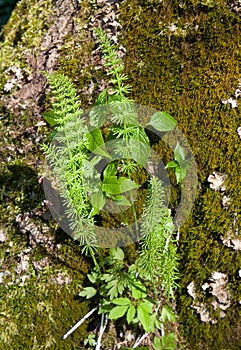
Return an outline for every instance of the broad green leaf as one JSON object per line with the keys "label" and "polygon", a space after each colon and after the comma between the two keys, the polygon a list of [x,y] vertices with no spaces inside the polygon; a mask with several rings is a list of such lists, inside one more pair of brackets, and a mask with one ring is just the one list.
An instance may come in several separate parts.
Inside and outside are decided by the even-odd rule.
{"label": "broad green leaf", "polygon": [[117,169],[116,164],[112,163],[109,163],[105,168],[103,172],[103,177],[106,178],[110,177],[111,176],[115,176],[117,173]]}
{"label": "broad green leaf", "polygon": [[181,163],[185,160],[185,156],[184,149],[177,141],[177,144],[174,151],[175,160],[180,164],[183,164]]}
{"label": "broad green leaf", "polygon": [[96,294],[97,290],[95,288],[91,287],[85,287],[79,294],[79,296],[86,297],[86,299],[88,299],[92,297]]}
{"label": "broad green leaf", "polygon": [[117,176],[108,176],[110,177],[105,177],[102,186],[102,191],[105,192],[110,195],[120,194],[120,182],[117,178]]}
{"label": "broad green leaf", "polygon": [[[153,332],[155,329],[154,324],[154,320],[152,316],[152,311],[154,304],[147,300],[145,300],[138,305],[139,311],[140,314],[142,312],[139,310],[142,310],[143,314],[148,322],[148,325],[146,322],[146,327],[149,329],[147,330]],[[144,328],[144,325],[143,326]]]}
{"label": "broad green leaf", "polygon": [[90,201],[92,205],[96,208],[100,210],[104,207],[105,203],[105,198],[102,192],[100,191],[101,192],[93,193],[91,196]]}
{"label": "broad green leaf", "polygon": [[152,314],[152,310],[154,305],[153,303],[147,300],[145,300],[139,304],[146,312]]}
{"label": "broad green leaf", "polygon": [[97,344],[96,339],[95,341],[96,335],[94,334],[89,334],[88,336],[84,341],[84,345],[87,345],[88,344],[93,347],[94,346]]}
{"label": "broad green leaf", "polygon": [[113,202],[118,205],[126,206],[130,207],[128,206],[131,206],[131,204],[127,198],[123,195],[116,195],[116,196],[112,198]]}
{"label": "broad green leaf", "polygon": [[176,120],[168,113],[163,111],[161,112],[157,112],[152,115],[149,125],[150,125],[156,129],[157,130],[163,132],[172,130],[175,126],[176,124]]}
{"label": "broad green leaf", "polygon": [[130,305],[131,302],[130,299],[126,298],[116,298],[112,300],[112,302],[113,304],[122,306],[125,305]]}
{"label": "broad green leaf", "polygon": [[136,143],[136,141],[132,140],[129,142],[134,143],[134,147],[130,150],[130,157],[143,166],[147,163],[149,155],[150,149],[151,148],[147,145],[141,142]]}
{"label": "broad green leaf", "polygon": [[139,163],[144,166],[148,160],[149,155],[150,151],[150,146],[149,139],[146,134],[144,129],[139,127],[136,133],[129,142],[130,142],[132,146],[130,152],[130,156],[138,163]]}
{"label": "broad green leaf", "polygon": [[165,305],[164,305],[162,309],[161,316],[161,318],[164,323],[168,320],[169,321],[174,322],[176,321],[176,317],[173,311],[169,306]]}
{"label": "broad green leaf", "polygon": [[45,112],[43,115],[44,119],[51,125],[49,126],[54,126],[58,124],[58,121],[56,120],[55,113],[52,111],[47,111],[49,112]]}
{"label": "broad green leaf", "polygon": [[178,167],[178,165],[176,161],[171,161],[169,162],[168,162],[165,168],[174,168]]}
{"label": "broad green leaf", "polygon": [[124,257],[124,253],[122,249],[118,247],[116,248],[110,248],[110,254],[112,258],[120,261],[123,261]]}
{"label": "broad green leaf", "polygon": [[156,313],[151,315],[151,319],[153,319],[154,323],[154,327],[158,329],[161,329],[162,325],[161,321],[160,321],[158,316]]}
{"label": "broad green leaf", "polygon": [[154,349],[155,350],[161,350],[162,349],[162,345],[161,340],[157,337],[155,335],[154,341],[152,345]]}
{"label": "broad green leaf", "polygon": [[133,320],[135,316],[136,310],[134,306],[134,305],[131,304],[129,307],[128,312],[127,310],[126,320],[127,318],[127,323],[130,324]]}
{"label": "broad green leaf", "polygon": [[182,169],[182,168],[178,166],[178,167],[175,168],[175,174],[177,182],[178,183],[179,183],[185,178],[186,174],[186,169]]}
{"label": "broad green leaf", "polygon": [[142,306],[142,304],[141,304],[137,306],[137,317],[138,319],[141,323],[144,329],[147,333],[151,331],[151,326],[150,315]]}
{"label": "broad green leaf", "polygon": [[112,309],[109,314],[109,319],[111,319],[115,320],[121,318],[126,312],[129,306],[128,305],[124,305],[122,306],[117,306]]}
{"label": "broad green leaf", "polygon": [[[150,316],[150,329],[154,331],[156,331],[154,330],[160,328],[158,327],[157,326],[157,315],[156,313],[152,313]],[[160,321],[158,324],[159,326]]]}
{"label": "broad green leaf", "polygon": [[144,285],[139,281],[135,281],[134,284],[131,285],[131,290],[133,298],[138,299],[145,298],[147,296],[146,291],[146,289]]}
{"label": "broad green leaf", "polygon": [[91,218],[100,213],[99,212],[100,210],[98,208],[92,207],[91,211],[90,212],[89,217]]}
{"label": "broad green leaf", "polygon": [[138,187],[140,186],[133,181],[129,179],[124,177],[121,177],[118,179],[120,183],[120,192],[122,193],[133,190],[134,189],[140,188]]}
{"label": "broad green leaf", "polygon": [[106,150],[103,137],[101,132],[99,128],[91,127],[86,135],[86,146],[90,151],[95,153],[95,154],[99,155],[112,159],[112,158],[108,153]]}
{"label": "broad green leaf", "polygon": [[108,295],[110,300],[111,300],[117,297],[119,293],[118,286],[119,288],[118,284],[118,280],[116,279],[109,281],[106,286],[103,286],[103,293],[104,291],[103,295],[106,295],[106,291],[107,291],[107,295]]}

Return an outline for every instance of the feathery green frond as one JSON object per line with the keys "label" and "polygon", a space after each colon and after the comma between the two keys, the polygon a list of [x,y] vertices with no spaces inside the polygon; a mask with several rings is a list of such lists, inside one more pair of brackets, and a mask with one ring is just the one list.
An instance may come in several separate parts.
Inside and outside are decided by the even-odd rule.
{"label": "feathery green frond", "polygon": [[173,289],[177,286],[176,282],[177,276],[177,260],[176,249],[173,243],[172,235],[174,227],[170,215],[169,211],[164,205],[164,190],[161,182],[158,178],[154,177],[150,180],[150,186],[146,204],[142,217],[141,232],[141,236],[142,238],[140,244],[139,257],[137,261],[137,264],[142,274],[149,277],[152,281],[154,289],[155,289],[156,282],[161,282],[162,286],[168,297],[173,297]]}
{"label": "feathery green frond", "polygon": [[74,238],[79,240],[81,245],[86,244],[91,245],[95,245],[94,220],[90,217],[91,207],[88,196],[88,184],[82,170],[83,163],[87,161],[87,152],[86,143],[88,131],[85,121],[81,116],[82,113],[76,92],[71,81],[67,77],[60,74],[46,74],[50,84],[54,97],[52,117],[56,125],[57,132],[51,144],[44,147],[46,156],[47,163],[50,169],[51,175],[56,183],[65,208],[66,220],[69,220],[69,226],[73,232]]}
{"label": "feathery green frond", "polygon": [[54,74],[44,73],[49,82],[54,100],[52,104],[53,108],[50,112],[47,112],[44,116],[49,123],[48,118],[50,118],[53,124],[50,123],[52,125],[61,124],[65,123],[70,120],[78,117],[83,113],[80,107],[80,102],[73,84],[68,77],[61,74]]}
{"label": "feathery green frond", "polygon": [[[131,88],[129,85],[124,82],[129,79],[122,73],[124,69],[124,65],[122,63],[122,58],[118,57],[118,53],[114,44],[110,40],[106,34],[99,28],[95,28],[95,32],[99,41],[99,45],[102,53],[103,53],[103,58],[105,62],[104,65],[107,69],[107,74],[113,77],[108,81],[113,87],[114,97],[115,95],[113,103],[117,100],[122,101],[129,101],[125,95],[129,93]],[[110,100],[109,98],[109,102],[111,102]]]}

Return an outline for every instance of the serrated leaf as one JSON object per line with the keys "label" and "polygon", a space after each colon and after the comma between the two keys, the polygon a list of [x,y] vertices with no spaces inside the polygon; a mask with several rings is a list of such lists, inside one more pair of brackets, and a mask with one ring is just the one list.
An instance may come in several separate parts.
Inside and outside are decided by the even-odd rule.
{"label": "serrated leaf", "polygon": [[93,206],[99,210],[100,210],[104,207],[105,203],[105,198],[102,192],[100,191],[101,192],[94,193],[91,195],[90,200],[90,201]]}
{"label": "serrated leaf", "polygon": [[164,305],[162,309],[161,316],[162,321],[165,323],[167,320],[171,322],[175,322],[176,321],[176,317],[173,311],[169,306],[165,305]]}
{"label": "serrated leaf", "polygon": [[139,304],[147,313],[152,314],[152,309],[154,305],[153,303],[147,300],[145,300]]}
{"label": "serrated leaf", "polygon": [[134,305],[131,304],[129,307],[129,309],[128,309],[126,317],[128,324],[130,324],[133,320],[135,316],[136,310],[134,306]]}
{"label": "serrated leaf", "polygon": [[118,195],[112,198],[113,202],[114,202],[118,205],[127,206],[131,206],[131,204],[127,198],[123,195]]}
{"label": "serrated leaf", "polygon": [[124,257],[124,253],[122,249],[118,247],[116,248],[110,248],[110,254],[112,257],[113,258],[120,261],[123,261]]}
{"label": "serrated leaf", "polygon": [[146,291],[146,289],[144,285],[139,281],[135,281],[135,283],[131,285],[132,296],[136,299],[146,298],[145,297],[147,296]]}
{"label": "serrated leaf", "polygon": [[87,274],[87,276],[89,280],[91,283],[95,283],[97,281],[98,275],[97,273],[93,271],[91,274]]}
{"label": "serrated leaf", "polygon": [[128,305],[124,305],[122,306],[117,306],[112,309],[109,314],[109,319],[111,319],[115,320],[121,318],[126,312],[129,306]]}
{"label": "serrated leaf", "polygon": [[111,195],[120,194],[120,183],[117,178],[117,176],[108,176],[110,177],[105,177],[103,182],[102,185],[102,191],[107,193]]}
{"label": "serrated leaf", "polygon": [[130,305],[131,302],[130,299],[126,298],[116,298],[112,300],[112,302],[113,304],[122,306],[125,305]]}
{"label": "serrated leaf", "polygon": [[133,181],[129,179],[124,177],[121,177],[117,180],[119,180],[120,186],[120,191],[121,193],[133,190],[134,189],[140,188],[138,187],[140,186]]}
{"label": "serrated leaf", "polygon": [[139,163],[144,166],[148,160],[149,155],[150,151],[150,146],[149,139],[146,134],[143,128],[137,128],[137,131],[135,135],[134,134],[131,140],[129,140],[129,141],[132,146],[130,150],[130,156],[138,163]]}
{"label": "serrated leaf", "polygon": [[86,147],[92,152],[93,152],[98,155],[106,157],[110,159],[112,159],[112,158],[108,153],[105,146],[103,137],[101,132],[99,128],[91,127],[86,135]]}
{"label": "serrated leaf", "polygon": [[97,290],[95,288],[91,287],[85,287],[79,294],[79,296],[86,297],[86,299],[88,299],[94,296],[97,292]]}
{"label": "serrated leaf", "polygon": [[150,332],[151,328],[150,314],[143,308],[142,309],[142,305],[141,304],[137,306],[137,317],[138,319],[141,323],[146,333]]}
{"label": "serrated leaf", "polygon": [[173,130],[176,124],[176,120],[168,113],[163,111],[161,112],[157,112],[152,115],[149,125],[150,125],[156,129],[157,130],[163,132]]}

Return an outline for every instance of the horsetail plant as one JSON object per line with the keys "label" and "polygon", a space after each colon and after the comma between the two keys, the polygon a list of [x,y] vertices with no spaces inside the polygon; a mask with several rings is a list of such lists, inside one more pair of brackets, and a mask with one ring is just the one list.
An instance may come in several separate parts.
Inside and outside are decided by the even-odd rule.
{"label": "horsetail plant", "polygon": [[[84,342],[94,346],[96,350],[100,349],[102,335],[109,319],[114,320],[125,318],[127,323],[135,325],[139,323],[144,331],[143,339],[150,333],[160,330],[162,337],[154,337],[153,349],[164,349],[165,343],[170,350],[175,348],[174,334],[165,335],[163,324],[167,321],[175,321],[175,316],[169,305],[162,305],[161,300],[165,297],[167,301],[174,298],[174,291],[177,286],[178,271],[177,266],[177,253],[173,237],[174,227],[168,208],[164,204],[164,190],[161,181],[155,175],[148,180],[147,196],[140,223],[136,213],[133,192],[141,186],[132,179],[133,174],[144,169],[150,153],[150,142],[144,127],[140,122],[135,104],[127,96],[130,92],[130,85],[126,84],[127,77],[123,74],[124,66],[115,47],[101,29],[96,29],[95,33],[99,41],[110,86],[101,92],[89,113],[87,123],[85,114],[81,109],[79,100],[75,88],[68,78],[60,74],[46,74],[53,96],[53,110],[46,113],[44,117],[54,129],[51,143],[44,146],[48,167],[47,175],[60,195],[65,209],[64,214],[68,220],[70,230],[83,247],[83,253],[91,255],[94,263],[93,269],[87,276],[91,285],[84,288],[78,295],[87,298],[98,297],[99,304],[80,320],[63,338],[65,339],[81,324],[97,310],[101,316],[101,328],[96,342],[93,335]],[[123,250],[119,247],[111,247],[107,256],[103,257],[100,242],[95,232],[96,218],[110,198],[119,207],[131,206],[136,231],[140,231],[138,250],[138,257],[133,265],[128,264]],[[168,131],[175,127],[176,121],[167,112],[156,112],[148,124],[160,131]],[[107,127],[112,139],[111,147],[106,147],[103,127]],[[97,170],[103,158],[107,164],[100,174]],[[105,126],[108,117],[110,122]],[[137,341],[134,348],[141,342]]]}

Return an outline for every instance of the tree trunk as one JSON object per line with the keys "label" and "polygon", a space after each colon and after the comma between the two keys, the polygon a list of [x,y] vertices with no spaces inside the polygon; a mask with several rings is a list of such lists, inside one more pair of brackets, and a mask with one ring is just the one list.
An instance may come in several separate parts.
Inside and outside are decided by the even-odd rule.
{"label": "tree trunk", "polygon": [[[51,235],[58,233],[64,241],[67,237],[56,228],[49,227],[44,206],[40,205],[43,195],[38,183],[31,180],[37,178],[36,167],[42,166],[44,159],[39,145],[50,131],[43,121],[42,114],[48,107],[49,102],[46,98],[46,80],[42,71],[64,73],[70,77],[78,90],[83,109],[90,106],[96,96],[106,85],[101,59],[95,44],[92,28],[99,26],[108,31],[113,40],[122,46],[120,54],[124,55],[125,69],[132,87],[132,97],[135,102],[168,112],[177,119],[179,129],[185,134],[197,162],[199,180],[197,197],[191,213],[180,231],[179,251],[180,257],[180,287],[177,291],[177,309],[180,321],[180,330],[190,349],[237,349],[241,347],[240,318],[241,289],[240,278],[241,261],[240,208],[240,160],[241,140],[236,128],[240,127],[241,54],[240,45],[241,9],[240,2],[223,0],[213,1],[186,0],[182,2],[178,1],[142,0],[119,1],[21,0],[3,30],[0,57],[0,80],[1,100],[0,121],[3,134],[0,141],[1,167],[0,182],[2,183],[0,233],[23,245],[23,250],[30,246],[33,251],[37,246],[23,238],[24,229],[31,237],[31,230],[38,225],[40,232],[46,225]],[[1,323],[8,324],[5,330],[1,348],[17,348],[15,338],[22,347],[26,344],[31,348],[47,347],[47,340],[58,349],[68,349],[79,346],[78,335],[63,343],[59,338],[86,312],[87,306],[83,302],[78,312],[78,303],[70,301],[78,292],[78,288],[72,287],[70,296],[67,292],[70,287],[66,281],[60,295],[56,288],[43,300],[44,281],[39,277],[41,281],[41,306],[35,295],[31,295],[33,305],[31,314],[31,299],[21,299],[22,304],[26,301],[28,315],[20,320],[13,311],[11,301],[5,305]],[[68,261],[63,248],[59,254],[56,241],[49,251],[44,237],[37,245],[42,247],[63,262],[62,269]],[[156,144],[155,150],[166,164],[170,155],[161,144]],[[67,251],[77,259],[80,252],[73,242],[64,243]],[[177,208],[179,190],[174,185],[174,194],[171,199],[170,208]],[[41,311],[47,320],[42,330],[48,335],[39,334]],[[5,271],[15,270],[12,262],[4,256]],[[87,262],[83,259],[76,265],[87,274]],[[66,271],[74,281],[77,271],[69,266]],[[26,281],[25,292],[37,293]],[[19,258],[21,251],[10,250],[14,259]],[[10,287],[10,301],[16,295]],[[80,341],[86,336],[84,330],[80,334]],[[37,317],[37,326],[29,325]],[[83,276],[79,270],[78,277],[83,282]],[[39,217],[37,213],[37,206],[41,207]],[[36,271],[42,276],[39,266]],[[23,306],[19,312],[25,313]],[[14,223],[17,216],[18,226]]]}

